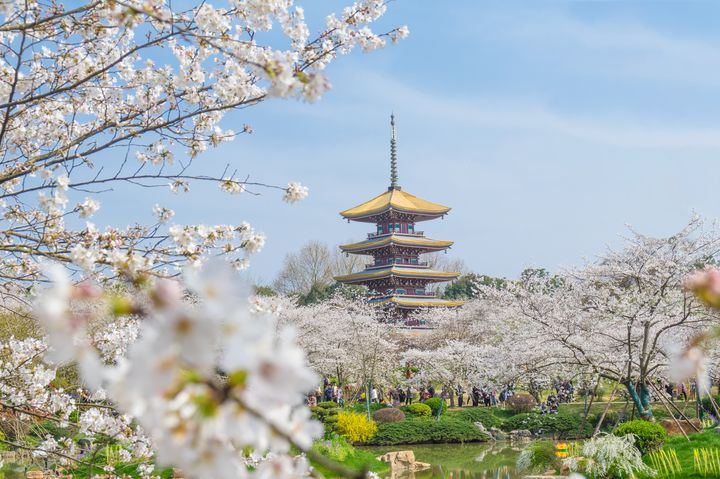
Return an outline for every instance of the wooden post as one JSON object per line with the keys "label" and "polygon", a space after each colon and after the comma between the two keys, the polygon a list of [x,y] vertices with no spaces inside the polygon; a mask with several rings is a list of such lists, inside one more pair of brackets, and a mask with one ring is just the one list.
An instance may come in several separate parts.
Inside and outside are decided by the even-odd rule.
{"label": "wooden post", "polygon": [[651,386],[659,395],[660,401],[666,409],[669,414],[687,440],[690,441],[689,437],[682,427],[680,423],[666,404],[667,398],[663,396],[663,395],[651,382]]}
{"label": "wooden post", "polygon": [[[679,410],[679,409],[672,401],[668,401],[668,402],[682,417],[696,432],[700,432],[700,431],[683,412]],[[653,388],[660,396],[662,399],[662,393],[655,385],[651,384]],[[663,399],[667,400],[667,397]]]}
{"label": "wooden post", "polygon": [[593,433],[592,437],[595,437],[600,431],[602,424],[611,404],[612,400],[613,400],[618,387],[620,384],[620,380],[619,378],[617,382],[616,382],[609,399],[597,424]]}

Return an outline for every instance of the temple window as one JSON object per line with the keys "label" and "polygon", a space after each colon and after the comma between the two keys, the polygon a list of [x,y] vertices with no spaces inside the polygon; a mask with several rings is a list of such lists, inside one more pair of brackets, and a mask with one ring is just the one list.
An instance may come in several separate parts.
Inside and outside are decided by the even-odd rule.
{"label": "temple window", "polygon": [[416,295],[425,295],[425,290],[423,289],[416,289],[415,292]]}
{"label": "temple window", "polygon": [[378,224],[377,227],[377,234],[383,234],[383,226],[382,224]]}
{"label": "temple window", "polygon": [[410,233],[414,233],[414,224],[411,223],[407,225],[408,231]]}
{"label": "temple window", "polygon": [[418,259],[416,258],[411,258],[410,263],[413,264],[418,264]]}
{"label": "temple window", "polygon": [[402,294],[402,295],[406,294],[406,290],[403,288],[398,288],[394,291],[398,294]]}

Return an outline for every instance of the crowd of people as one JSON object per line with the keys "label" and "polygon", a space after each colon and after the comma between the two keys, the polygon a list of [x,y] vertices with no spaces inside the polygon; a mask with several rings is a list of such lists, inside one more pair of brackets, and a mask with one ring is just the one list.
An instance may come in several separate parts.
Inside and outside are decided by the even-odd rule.
{"label": "crowd of people", "polygon": [[[448,402],[451,407],[480,406],[492,407],[505,405],[507,400],[514,394],[514,385],[510,384],[500,389],[488,385],[478,386],[473,384],[468,391],[462,385],[452,386],[446,385],[437,390],[432,383],[415,386],[408,384],[400,384],[386,389],[373,386],[369,389],[369,402],[396,406],[411,405],[415,401],[423,402],[432,397],[438,397]],[[323,382],[323,386],[308,395],[306,402],[309,406],[315,406],[321,402],[332,401],[343,407],[346,398],[364,401],[366,400],[366,390],[350,386],[340,387],[325,378]]]}

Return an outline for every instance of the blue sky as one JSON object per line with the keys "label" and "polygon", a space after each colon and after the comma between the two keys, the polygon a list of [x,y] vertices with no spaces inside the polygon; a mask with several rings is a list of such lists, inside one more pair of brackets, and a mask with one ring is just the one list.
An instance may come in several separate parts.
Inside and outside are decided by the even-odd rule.
{"label": "blue sky", "polygon": [[[333,245],[365,236],[368,226],[343,222],[337,212],[381,193],[389,182],[389,113],[396,112],[401,186],[415,195],[454,207],[447,218],[422,225],[428,236],[457,241],[450,254],[465,261],[474,272],[514,277],[528,265],[553,269],[578,264],[617,243],[627,224],[648,235],[671,235],[683,226],[693,211],[712,219],[720,216],[720,192],[716,186],[720,163],[720,2],[714,1],[437,1],[395,0],[381,25],[408,25],[412,34],[404,42],[370,54],[355,53],[339,59],[328,71],[334,89],[316,104],[278,100],[227,116],[225,126],[239,131],[246,122],[256,131],[205,155],[208,171],[220,170],[228,162],[255,180],[283,184],[296,179],[310,187],[310,198],[296,205],[283,204],[279,195],[268,191],[259,197],[223,195],[214,188],[197,187],[187,196],[140,192],[136,204],[109,207],[108,213],[139,220],[155,201],[177,209],[177,222],[236,223],[244,219],[269,236],[265,250],[253,258],[252,275],[260,281],[271,282],[285,254],[316,238]],[[303,3],[310,18],[320,18],[344,3],[318,0]]]}

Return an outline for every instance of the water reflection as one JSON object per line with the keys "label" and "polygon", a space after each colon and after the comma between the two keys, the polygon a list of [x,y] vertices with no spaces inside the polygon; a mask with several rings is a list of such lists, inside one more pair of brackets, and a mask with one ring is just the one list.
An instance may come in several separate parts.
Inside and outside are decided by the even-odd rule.
{"label": "water reflection", "polygon": [[515,445],[506,442],[490,444],[451,444],[395,446],[367,448],[375,455],[379,456],[388,452],[403,450],[410,450],[414,452],[416,461],[431,464],[431,469],[417,472],[409,471],[394,471],[386,475],[384,479],[519,479],[523,476],[515,471],[515,463],[523,445]]}

